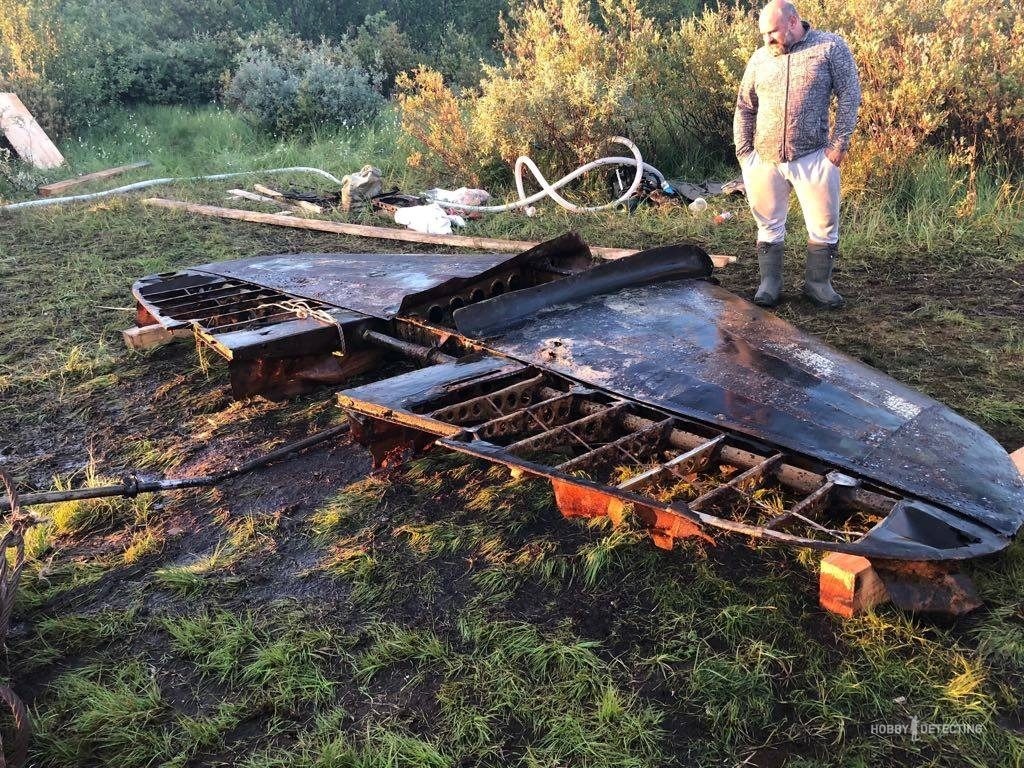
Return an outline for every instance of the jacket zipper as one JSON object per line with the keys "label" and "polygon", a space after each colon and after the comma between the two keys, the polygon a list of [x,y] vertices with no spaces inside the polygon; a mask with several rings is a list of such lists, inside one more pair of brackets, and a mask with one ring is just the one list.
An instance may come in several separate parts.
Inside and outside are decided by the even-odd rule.
{"label": "jacket zipper", "polygon": [[786,81],[784,102],[783,125],[782,143],[781,154],[783,162],[788,162],[787,143],[788,111],[788,97],[790,81],[790,56],[787,52],[786,57]]}

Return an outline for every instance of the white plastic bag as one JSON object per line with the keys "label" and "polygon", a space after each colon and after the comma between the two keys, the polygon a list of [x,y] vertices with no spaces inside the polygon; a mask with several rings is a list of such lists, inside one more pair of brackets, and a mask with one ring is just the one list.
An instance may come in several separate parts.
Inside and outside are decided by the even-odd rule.
{"label": "white plastic bag", "polygon": [[395,222],[415,231],[427,234],[436,234],[443,235],[452,233],[452,225],[465,226],[465,221],[462,217],[446,214],[439,204],[433,203],[427,205],[399,208],[395,211],[394,218]]}

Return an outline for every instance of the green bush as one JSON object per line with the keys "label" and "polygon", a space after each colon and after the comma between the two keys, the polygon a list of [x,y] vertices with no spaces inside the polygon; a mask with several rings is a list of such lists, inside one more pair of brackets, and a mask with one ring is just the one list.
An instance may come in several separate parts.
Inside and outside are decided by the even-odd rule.
{"label": "green bush", "polygon": [[435,57],[435,68],[443,77],[445,82],[458,89],[478,88],[483,74],[482,65],[496,65],[495,51],[488,43],[449,22],[441,32],[441,38]]}
{"label": "green bush", "polygon": [[362,66],[349,44],[333,45],[326,42],[311,45],[277,28],[252,36],[238,60],[239,65],[224,92],[225,103],[243,113],[257,125],[276,134],[295,134],[330,126],[350,127],[366,124],[375,117],[385,102],[380,89],[383,76],[380,72],[371,73]]}
{"label": "green bush", "polygon": [[125,100],[134,103],[170,104],[195,104],[208,103],[215,100],[223,74],[229,70],[240,45],[238,38],[232,32],[215,35],[198,35],[186,40],[168,40],[154,46],[148,46],[132,54],[126,64],[131,76],[124,95]]}
{"label": "green bush", "polygon": [[414,50],[408,35],[401,31],[396,23],[389,19],[386,10],[375,14],[366,16],[362,24],[347,35],[351,49],[365,70],[382,73],[382,89],[385,94],[390,94],[394,86],[395,79],[399,73],[410,70],[423,63],[424,58]]}
{"label": "green bush", "polygon": [[[457,95],[436,81],[437,70],[420,70],[415,78],[405,79],[400,101],[407,133],[419,143],[417,163],[445,167],[455,155],[436,139],[450,135],[463,136],[475,155],[465,168],[482,168],[497,159],[509,163],[522,153],[531,155],[554,175],[603,153],[607,137],[620,133],[634,139],[648,160],[672,170],[682,147],[698,148],[727,162],[733,160],[732,119],[738,85],[747,60],[759,44],[755,12],[742,5],[717,7],[667,25],[654,21],[635,0],[599,0],[596,18],[587,0],[527,0],[514,6],[501,32],[501,65],[483,67],[479,93]],[[937,146],[972,168],[976,158],[994,157],[1009,166],[1024,155],[1024,7],[1018,0],[869,0],[856,4],[830,0],[804,0],[800,12],[814,26],[844,35],[859,65],[864,97],[858,127],[843,179],[849,191],[898,183],[924,151]],[[671,3],[657,4],[663,16]]]}

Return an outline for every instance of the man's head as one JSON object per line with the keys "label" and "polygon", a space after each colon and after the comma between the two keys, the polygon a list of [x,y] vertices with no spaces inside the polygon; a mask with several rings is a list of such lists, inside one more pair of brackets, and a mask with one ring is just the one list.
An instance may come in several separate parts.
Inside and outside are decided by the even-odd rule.
{"label": "man's head", "polygon": [[796,8],[792,3],[785,0],[772,0],[761,10],[759,18],[759,30],[764,44],[770,48],[775,54],[785,53],[791,46],[802,38],[804,34],[803,26]]}

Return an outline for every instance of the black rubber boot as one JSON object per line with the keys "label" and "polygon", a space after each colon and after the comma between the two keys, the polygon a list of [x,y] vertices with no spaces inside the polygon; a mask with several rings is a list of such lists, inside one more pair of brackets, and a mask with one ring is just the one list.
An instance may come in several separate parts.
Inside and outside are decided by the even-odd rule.
{"label": "black rubber boot", "polygon": [[783,242],[773,243],[758,242],[756,247],[760,274],[760,283],[753,299],[754,304],[764,307],[773,307],[778,303],[782,287]]}
{"label": "black rubber boot", "polygon": [[833,289],[831,282],[834,261],[838,251],[837,245],[820,243],[808,243],[807,255],[803,293],[811,299],[817,305],[831,309],[837,309],[845,306],[845,301],[842,296]]}

